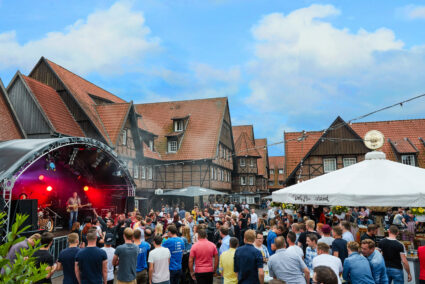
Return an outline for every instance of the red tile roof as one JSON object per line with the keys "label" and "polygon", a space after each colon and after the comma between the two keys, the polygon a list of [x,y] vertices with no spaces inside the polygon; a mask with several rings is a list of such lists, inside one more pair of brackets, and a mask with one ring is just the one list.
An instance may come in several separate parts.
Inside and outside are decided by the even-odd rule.
{"label": "red tile roof", "polygon": [[268,168],[269,164],[268,160],[268,156],[267,139],[255,139],[255,145],[257,149],[261,156],[261,158],[257,160],[258,175],[260,175],[268,179]]}
{"label": "red tile roof", "polygon": [[234,141],[235,144],[240,135],[244,132],[248,135],[249,139],[254,143],[254,136],[253,125],[241,125],[237,126],[233,126],[232,129]]}
{"label": "red tile roof", "polygon": [[117,141],[124,124],[126,122],[131,105],[130,103],[117,103],[115,104],[96,105],[95,108],[99,117],[103,124],[106,130],[111,141],[114,147],[118,141]]}
{"label": "red tile roof", "polygon": [[283,169],[284,169],[285,160],[285,156],[269,156],[269,165],[270,169],[276,168]]}
{"label": "red tile roof", "polygon": [[404,153],[417,153],[418,151],[407,139],[406,137],[405,139],[401,139],[393,140],[389,139],[389,141],[395,149],[397,153],[401,154]]}
{"label": "red tile roof", "polygon": [[1,125],[0,130],[0,141],[4,141],[16,139],[20,139],[24,138],[23,131],[22,131],[12,110],[11,105],[6,96],[7,96],[6,91],[0,79],[0,121]]}
{"label": "red tile roof", "polygon": [[235,155],[241,157],[249,156],[254,157],[261,157],[254,144],[254,140],[251,140],[248,133],[246,132],[241,132],[238,138],[235,138],[236,136],[233,138],[237,140],[234,142],[235,146]]}
{"label": "red tile roof", "polygon": [[145,158],[149,158],[159,160],[161,159],[161,157],[158,152],[153,151],[145,144],[147,143],[142,142],[143,146],[143,153]]}
{"label": "red tile roof", "polygon": [[110,101],[116,103],[125,103],[125,101],[109,92],[108,92],[75,74],[66,69],[59,65],[49,60],[45,59],[46,61],[70,91],[81,106],[87,115],[94,124],[99,131],[107,142],[110,143],[111,141],[106,132],[106,130],[96,112],[95,103],[89,95],[93,95]]}
{"label": "red tile roof", "polygon": [[321,136],[322,136],[323,132],[315,131],[305,132],[306,138],[300,142],[298,138],[302,137],[303,132],[284,132],[285,146],[285,172],[286,176],[290,175],[300,162],[315,144]]}
{"label": "red tile roof", "polygon": [[83,137],[84,135],[83,131],[73,117],[58,93],[52,88],[36,80],[26,76],[22,76],[22,77],[43,110],[48,119],[56,132],[59,133],[70,136]]}
{"label": "red tile roof", "polygon": [[[135,105],[136,111],[142,115],[141,128],[159,136],[155,141],[156,148],[163,160],[184,160],[215,159],[223,118],[227,107],[227,98],[213,98],[207,99],[142,104]],[[183,135],[180,147],[176,153],[167,153],[167,135],[173,131],[173,122],[172,118],[179,117],[185,117],[189,115],[187,126]]]}

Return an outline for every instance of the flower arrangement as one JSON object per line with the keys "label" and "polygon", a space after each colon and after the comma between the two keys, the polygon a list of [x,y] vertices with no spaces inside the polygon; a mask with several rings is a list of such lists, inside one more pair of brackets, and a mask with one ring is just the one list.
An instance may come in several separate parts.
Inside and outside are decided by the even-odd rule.
{"label": "flower arrangement", "polygon": [[348,211],[348,207],[344,206],[333,206],[331,209],[332,213],[335,214],[339,215],[340,214],[344,212],[344,213]]}
{"label": "flower arrangement", "polygon": [[411,208],[411,212],[415,215],[420,215],[418,216],[425,215],[425,209],[423,207],[420,207],[416,208]]}
{"label": "flower arrangement", "polygon": [[282,210],[283,209],[293,210],[297,208],[296,207],[294,204],[286,203],[282,203],[281,206]]}

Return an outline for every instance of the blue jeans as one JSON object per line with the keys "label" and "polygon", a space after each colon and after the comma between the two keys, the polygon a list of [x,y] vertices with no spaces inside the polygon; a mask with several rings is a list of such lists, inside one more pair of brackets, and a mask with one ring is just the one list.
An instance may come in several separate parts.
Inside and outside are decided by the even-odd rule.
{"label": "blue jeans", "polygon": [[170,270],[170,284],[179,284],[181,275],[181,270]]}
{"label": "blue jeans", "polygon": [[393,283],[396,284],[404,284],[404,277],[403,270],[389,267],[386,267],[387,271],[388,281],[389,284],[391,284],[393,280]]}
{"label": "blue jeans", "polygon": [[73,223],[76,222],[77,222],[78,212],[79,211],[71,211],[70,213],[69,226],[69,230],[73,229],[72,228]]}
{"label": "blue jeans", "polygon": [[257,225],[255,222],[254,224],[250,224],[250,227],[252,230],[256,230],[257,229]]}

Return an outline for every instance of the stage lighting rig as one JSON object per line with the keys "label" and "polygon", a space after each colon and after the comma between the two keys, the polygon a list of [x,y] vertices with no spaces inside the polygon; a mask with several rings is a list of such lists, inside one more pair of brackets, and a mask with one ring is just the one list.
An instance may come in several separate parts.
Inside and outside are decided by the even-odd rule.
{"label": "stage lighting rig", "polygon": [[74,160],[75,160],[77,153],[78,155],[79,148],[74,148],[70,158],[69,165],[73,165],[74,164]]}
{"label": "stage lighting rig", "polygon": [[100,154],[101,150],[100,149],[96,152],[98,152],[97,155],[96,161],[91,165],[93,168],[97,168],[101,161],[103,160],[104,156],[101,152]]}

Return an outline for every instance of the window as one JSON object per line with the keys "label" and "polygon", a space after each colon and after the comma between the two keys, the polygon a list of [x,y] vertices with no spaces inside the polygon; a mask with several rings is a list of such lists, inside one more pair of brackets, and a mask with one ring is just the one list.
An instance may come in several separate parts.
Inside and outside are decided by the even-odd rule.
{"label": "window", "polygon": [[217,180],[217,169],[214,168],[214,180]]}
{"label": "window", "polygon": [[175,130],[176,132],[180,132],[183,131],[183,127],[184,129],[183,124],[184,126],[183,120],[176,120],[175,123]]}
{"label": "window", "polygon": [[154,141],[153,140],[149,140],[149,144],[148,142],[149,148],[152,152],[154,148]]}
{"label": "window", "polygon": [[218,169],[218,180],[221,180],[221,176],[222,174],[221,169]]}
{"label": "window", "polygon": [[214,178],[214,167],[211,167],[211,174],[210,179],[213,180]]}
{"label": "window", "polygon": [[168,152],[177,152],[177,141],[175,140],[172,140],[168,141]]}
{"label": "window", "polygon": [[241,179],[241,185],[246,185],[246,177],[242,176]]}
{"label": "window", "polygon": [[152,167],[148,167],[147,169],[148,171],[148,179],[151,180],[153,179],[153,176]]}
{"label": "window", "polygon": [[327,159],[323,159],[324,168],[324,172],[327,173],[331,172],[336,170],[336,159],[334,158],[329,158]]}
{"label": "window", "polygon": [[245,167],[245,158],[241,158],[240,161],[240,165],[241,167]]}
{"label": "window", "polygon": [[269,186],[273,186],[274,185],[274,181],[269,181],[268,184]]}
{"label": "window", "polygon": [[134,164],[133,171],[133,177],[136,179],[140,178],[139,177],[139,169],[137,164]]}
{"label": "window", "polygon": [[255,177],[251,176],[249,178],[249,185],[254,185],[254,178]]}
{"label": "window", "polygon": [[346,167],[347,167],[356,163],[356,158],[343,158],[343,166]]}
{"label": "window", "polygon": [[127,145],[127,129],[123,129],[122,132],[122,145]]}
{"label": "window", "polygon": [[278,172],[280,174],[284,174],[284,170],[283,169],[279,169]]}
{"label": "window", "polygon": [[270,174],[274,174],[274,169],[270,169]]}
{"label": "window", "polygon": [[141,177],[142,179],[146,179],[146,168],[147,167],[143,166],[141,168]]}
{"label": "window", "polygon": [[255,159],[251,158],[253,159],[250,159],[250,167],[254,167],[254,165]]}
{"label": "window", "polygon": [[220,170],[221,172],[221,181],[224,181],[225,179],[225,171],[224,170]]}
{"label": "window", "polygon": [[402,163],[408,165],[415,166],[415,156],[413,155],[402,155],[401,158]]}

